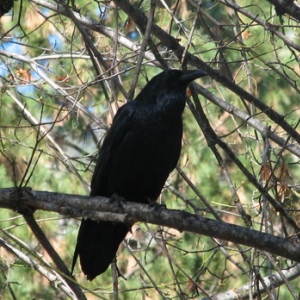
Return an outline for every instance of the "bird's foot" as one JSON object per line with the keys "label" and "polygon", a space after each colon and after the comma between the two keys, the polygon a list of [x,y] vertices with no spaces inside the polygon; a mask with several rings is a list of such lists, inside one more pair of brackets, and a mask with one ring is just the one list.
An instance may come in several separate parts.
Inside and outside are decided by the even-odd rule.
{"label": "bird's foot", "polygon": [[148,208],[153,208],[155,211],[165,209],[167,208],[165,204],[157,203],[156,201],[152,201],[148,204]]}
{"label": "bird's foot", "polygon": [[123,209],[123,205],[127,203],[125,202],[127,202],[125,198],[121,196],[116,193],[114,193],[110,198],[110,203],[116,203],[119,207]]}

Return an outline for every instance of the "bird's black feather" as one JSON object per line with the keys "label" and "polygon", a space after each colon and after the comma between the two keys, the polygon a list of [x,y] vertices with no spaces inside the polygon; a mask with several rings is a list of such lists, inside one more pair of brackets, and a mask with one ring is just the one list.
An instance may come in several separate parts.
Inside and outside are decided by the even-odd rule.
{"label": "bird's black feather", "polygon": [[[206,74],[199,70],[191,71],[169,70],[163,72],[152,78],[142,90],[135,100],[129,102],[119,109],[104,140],[94,172],[91,184],[91,196],[104,196],[109,197],[116,194],[130,201],[141,203],[149,203],[157,199],[169,174],[175,167],[178,161],[181,149],[182,129],[182,113],[185,105],[186,89],[191,81]],[[129,229],[126,224],[102,221],[82,220],[79,232],[73,260],[73,269],[79,254],[82,269],[90,281],[106,270],[116,254],[119,245],[125,237]]]}

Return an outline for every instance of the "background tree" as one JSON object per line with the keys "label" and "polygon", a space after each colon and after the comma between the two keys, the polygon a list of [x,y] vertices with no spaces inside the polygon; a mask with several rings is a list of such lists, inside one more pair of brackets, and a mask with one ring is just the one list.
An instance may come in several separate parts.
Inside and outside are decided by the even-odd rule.
{"label": "background tree", "polygon": [[[159,200],[169,207],[222,222],[235,224],[283,238],[298,245],[299,219],[299,109],[299,34],[300,10],[296,2],[286,1],[175,1],[82,1],[18,0],[10,13],[0,17],[0,74],[1,78],[0,111],[0,187],[30,187],[35,190],[83,195],[87,195],[96,156],[102,140],[118,107],[134,98],[152,76],[167,68],[200,68],[210,74],[191,86],[184,116],[184,134],[182,155],[177,169],[172,173]],[[299,299],[299,264],[283,257],[289,257],[289,253],[277,255],[260,250],[264,240],[256,239],[253,247],[237,244],[224,234],[224,239],[178,231],[172,228],[140,222],[135,225],[118,252],[118,265],[124,278],[112,279],[110,270],[92,282],[87,282],[78,266],[75,276],[89,299],[165,298],[234,299],[242,298]],[[28,227],[28,220],[19,213],[6,209],[0,209],[0,263],[1,269],[0,294],[9,299],[39,298],[44,299],[75,298],[62,279],[44,249]],[[66,265],[70,267],[80,218],[66,218],[56,213],[37,210],[33,216]]]}

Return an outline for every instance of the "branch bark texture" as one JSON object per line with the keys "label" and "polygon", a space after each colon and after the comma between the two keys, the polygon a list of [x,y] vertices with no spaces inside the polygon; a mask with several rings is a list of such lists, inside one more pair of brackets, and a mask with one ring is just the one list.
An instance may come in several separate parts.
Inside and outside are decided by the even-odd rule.
{"label": "branch bark texture", "polygon": [[244,227],[214,220],[186,212],[177,210],[150,208],[146,205],[127,202],[123,203],[117,201],[113,202],[110,199],[102,197],[92,197],[40,191],[30,191],[26,189],[21,193],[19,198],[16,202],[16,188],[7,188],[0,191],[0,207],[17,210],[20,205],[26,205],[32,208],[55,212],[72,217],[77,217],[81,216],[85,218],[97,219],[121,222],[145,222],[174,228],[181,232],[181,230],[225,240],[266,251],[295,261],[300,262],[300,244],[296,242],[269,234],[254,230],[248,229]]}

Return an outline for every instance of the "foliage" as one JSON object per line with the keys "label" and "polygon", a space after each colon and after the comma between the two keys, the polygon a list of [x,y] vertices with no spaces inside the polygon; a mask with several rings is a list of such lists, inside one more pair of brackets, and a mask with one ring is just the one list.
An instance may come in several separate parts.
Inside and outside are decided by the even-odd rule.
{"label": "foliage", "polygon": [[[118,107],[135,97],[149,79],[167,66],[171,68],[195,68],[201,63],[210,76],[197,81],[205,91],[195,85],[188,92],[190,97],[184,115],[183,149],[178,169],[171,174],[160,199],[169,208],[179,209],[251,228],[286,238],[295,236],[299,222],[299,122],[299,18],[286,13],[277,15],[279,7],[266,1],[198,1],[122,1],[68,1],[19,0],[15,2],[13,10],[0,18],[0,87],[0,187],[27,186],[33,189],[87,195],[97,151]],[[178,231],[142,223],[135,225],[118,252],[118,267],[125,278],[119,278],[118,296],[113,296],[111,270],[88,283],[77,265],[75,278],[87,291],[88,299],[179,298],[203,297],[238,288],[249,282],[255,283],[249,294],[259,298],[298,299],[295,290],[300,289],[297,280],[284,282],[280,288],[269,286],[267,292],[260,294],[256,292],[257,285],[266,276],[294,266],[294,262],[229,242]],[[46,299],[62,299],[66,297],[60,289],[7,250],[0,248],[0,294],[9,299],[35,298]],[[66,219],[53,213],[36,211],[34,216],[67,266],[71,266],[79,220]],[[1,209],[0,231],[3,238],[29,256],[38,259],[40,254],[47,262],[51,261],[34,236],[19,213]],[[139,24],[140,16],[133,8],[143,12],[156,26],[169,34],[164,38],[154,26],[150,31]],[[215,136],[203,126],[202,108]],[[269,109],[264,110],[250,99],[252,95]],[[270,109],[285,118],[270,117]],[[289,214],[295,226],[288,222],[283,213]],[[246,174],[247,170],[253,177],[257,185]],[[269,202],[266,192],[276,201]],[[199,103],[195,95],[196,91],[201,95]],[[282,210],[275,208],[273,203],[278,203]],[[237,161],[241,162],[245,169],[240,168]],[[247,216],[251,217],[251,226],[247,221]],[[294,2],[291,6],[297,11],[297,6]],[[210,98],[204,91],[212,92]]]}

